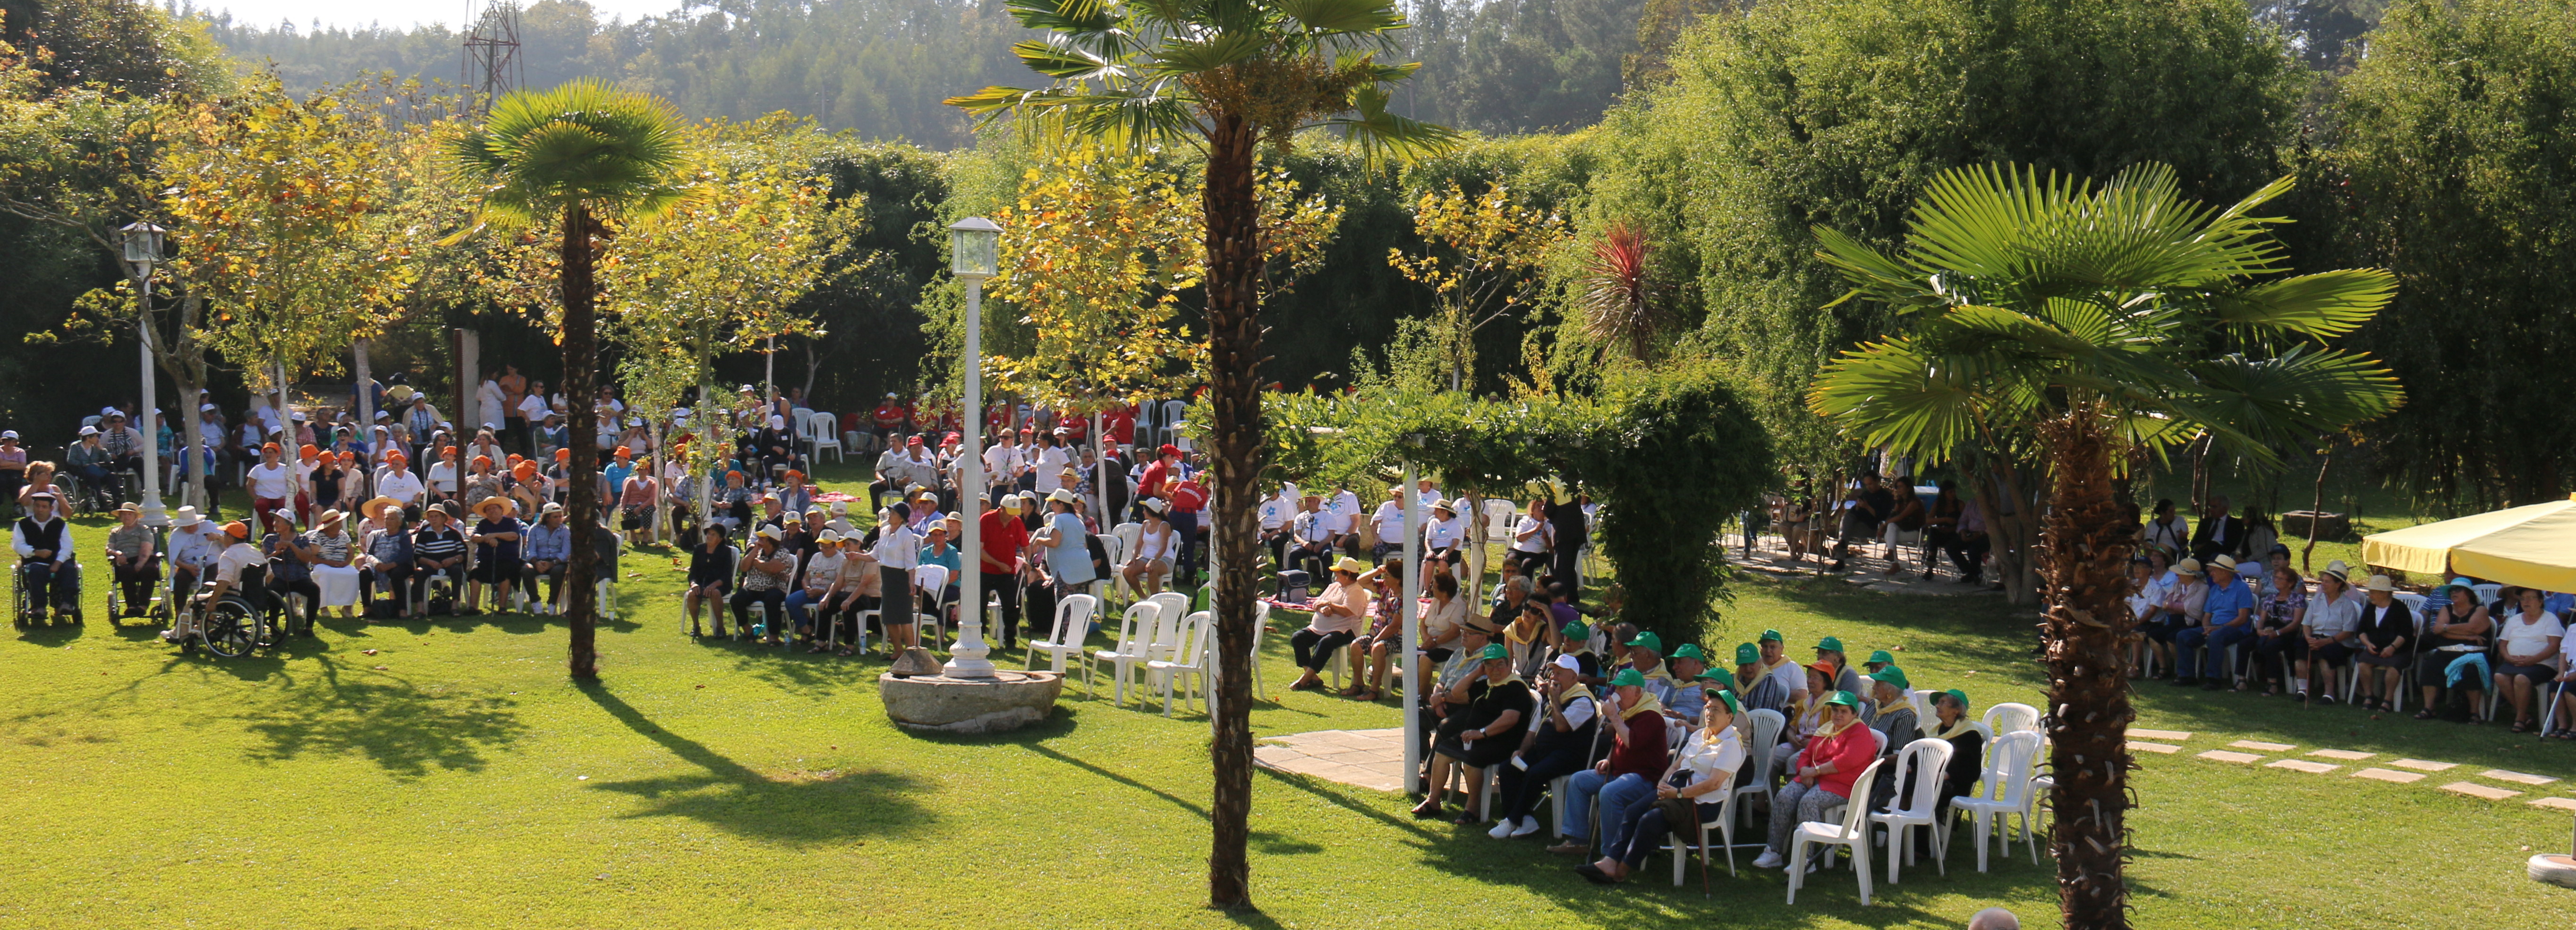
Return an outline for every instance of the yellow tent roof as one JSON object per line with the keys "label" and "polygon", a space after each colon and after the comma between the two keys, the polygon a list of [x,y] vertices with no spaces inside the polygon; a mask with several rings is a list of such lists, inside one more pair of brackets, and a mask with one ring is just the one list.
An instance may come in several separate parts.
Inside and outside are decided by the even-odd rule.
{"label": "yellow tent roof", "polygon": [[2562,592],[2576,591],[2576,497],[2437,522],[2371,535],[2363,541],[2362,560],[2370,565],[2429,575],[2464,575],[2506,584]]}

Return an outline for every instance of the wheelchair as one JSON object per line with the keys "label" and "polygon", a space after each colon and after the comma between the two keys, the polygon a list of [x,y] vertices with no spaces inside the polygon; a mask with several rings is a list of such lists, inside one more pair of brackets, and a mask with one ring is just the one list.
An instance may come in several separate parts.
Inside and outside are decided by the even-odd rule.
{"label": "wheelchair", "polygon": [[[193,595],[182,608],[185,632],[176,638],[183,652],[193,652],[199,645],[218,658],[237,658],[256,649],[274,645],[276,628],[272,614],[282,609],[282,599],[266,593],[262,584],[261,596],[281,604],[262,608],[239,586],[221,597],[210,600]],[[245,576],[264,570],[245,570]],[[210,581],[203,586],[210,590],[214,583]]]}
{"label": "wheelchair", "polygon": [[[171,589],[174,581],[168,566],[155,555],[155,563],[164,569],[163,576],[151,585],[152,599],[141,610],[130,614],[157,623],[168,623],[171,618],[171,603],[177,599]],[[112,626],[122,626],[121,621],[129,616],[124,596],[123,585],[117,583],[111,565],[107,586],[106,602],[108,619]]]}
{"label": "wheelchair", "polygon": [[[68,622],[77,626],[82,620],[82,613],[76,608],[66,620],[49,605],[36,602],[32,597],[25,579],[27,566],[23,563],[12,566],[10,574],[12,597],[12,615],[15,625],[21,628],[29,628],[37,625]],[[70,570],[73,587],[77,588],[83,579],[78,561],[66,561],[61,566]]]}

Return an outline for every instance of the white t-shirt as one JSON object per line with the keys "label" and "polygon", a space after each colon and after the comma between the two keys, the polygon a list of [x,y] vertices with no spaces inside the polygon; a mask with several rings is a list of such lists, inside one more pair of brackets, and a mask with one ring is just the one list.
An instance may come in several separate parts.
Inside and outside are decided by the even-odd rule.
{"label": "white t-shirt", "polygon": [[[1541,553],[1546,552],[1547,526],[1532,516],[1522,515],[1514,525],[1515,538],[1510,548],[1515,551],[1526,553]],[[1526,539],[1517,538],[1521,533],[1531,533]]]}
{"label": "white t-shirt", "polygon": [[2332,638],[2356,631],[2365,599],[2359,592],[2348,590],[2345,596],[2330,603],[2312,598],[2304,617],[2310,634],[2323,638]]}
{"label": "white t-shirt", "polygon": [[1050,493],[1062,487],[1062,472],[1069,463],[1069,459],[1063,447],[1042,447],[1035,457],[1035,489],[1041,493]]}
{"label": "white t-shirt", "polygon": [[1363,512],[1357,494],[1344,489],[1325,501],[1325,509],[1347,520],[1358,516]]}
{"label": "white t-shirt", "polygon": [[289,496],[293,473],[288,465],[280,464],[261,464],[250,469],[249,476],[252,492],[255,497],[284,499]]}
{"label": "white t-shirt", "polygon": [[1261,501],[1258,510],[1259,527],[1266,532],[1276,530],[1283,526],[1296,511],[1296,505],[1283,496],[1275,495]]}
{"label": "white t-shirt", "polygon": [[427,471],[428,483],[444,493],[454,493],[457,489],[457,470],[455,465],[442,461],[432,464]]}
{"label": "white t-shirt", "polygon": [[518,406],[521,415],[532,424],[541,426],[544,417],[549,409],[544,399],[538,395],[531,394],[522,398]]}
{"label": "white t-shirt", "polygon": [[1453,517],[1446,520],[1433,519],[1426,521],[1425,544],[1427,549],[1437,549],[1455,547],[1463,541],[1467,521],[1462,517]]}
{"label": "white t-shirt", "polygon": [[377,479],[377,493],[407,505],[417,503],[425,490],[425,486],[415,473],[406,470],[399,472],[387,472]]}
{"label": "white t-shirt", "polygon": [[1405,529],[1405,509],[1398,501],[1390,500],[1380,504],[1370,519],[1380,540],[1390,543],[1398,543],[1402,540]]}
{"label": "white t-shirt", "polygon": [[1807,687],[1806,669],[1794,660],[1784,663],[1769,673],[1780,681],[1787,691],[1794,693]]}
{"label": "white t-shirt", "polygon": [[2500,636],[2506,653],[2518,655],[2543,654],[2549,637],[2566,635],[2564,626],[2557,615],[2543,611],[2536,622],[2525,622],[2525,615],[2518,613],[2511,614],[2502,626]]}

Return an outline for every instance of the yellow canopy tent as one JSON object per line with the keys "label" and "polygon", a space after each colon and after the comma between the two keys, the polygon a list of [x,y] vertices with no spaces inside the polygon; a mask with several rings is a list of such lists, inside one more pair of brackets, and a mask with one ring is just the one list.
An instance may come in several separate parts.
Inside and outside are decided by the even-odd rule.
{"label": "yellow canopy tent", "polygon": [[2426,575],[2464,575],[2505,584],[2561,592],[2576,591],[2576,496],[2568,500],[2523,506],[2371,535],[2363,541],[2362,558],[2366,564]]}

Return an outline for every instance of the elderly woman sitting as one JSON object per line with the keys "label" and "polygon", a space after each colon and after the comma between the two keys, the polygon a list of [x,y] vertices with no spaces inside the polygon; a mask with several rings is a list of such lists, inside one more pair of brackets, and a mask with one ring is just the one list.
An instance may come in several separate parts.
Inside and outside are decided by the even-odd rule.
{"label": "elderly woman sitting", "polygon": [[2478,605],[2472,585],[2468,578],[2458,578],[2434,591],[2433,599],[2443,606],[2422,626],[2423,634],[2415,671],[2424,698],[2415,719],[2428,720],[2437,716],[2444,687],[2448,684],[2468,693],[2468,721],[2479,723],[2491,672],[2486,669],[2483,654],[2490,644],[2494,625],[2485,606]]}
{"label": "elderly woman sitting", "polygon": [[1825,820],[1828,810],[1847,803],[1857,777],[1877,758],[1877,746],[1870,729],[1859,721],[1858,698],[1848,691],[1837,691],[1823,700],[1831,718],[1818,728],[1797,757],[1794,777],[1776,791],[1770,813],[1767,848],[1753,863],[1756,868],[1778,868],[1785,864],[1789,839],[1800,823]]}
{"label": "elderly woman sitting", "polygon": [[[1950,803],[1953,798],[1975,796],[1974,788],[1982,776],[1986,735],[1968,715],[1970,705],[1964,691],[1953,689],[1933,695],[1935,722],[1924,734],[1947,742],[1953,746],[1951,760],[1942,774],[1942,786],[1937,793],[1936,824],[1950,824]],[[1908,782],[1898,787],[1898,793],[1890,797],[1890,802],[1912,795],[1914,780],[1921,773],[1908,773]],[[1916,833],[1918,853],[1931,855],[1931,831]]]}
{"label": "elderly woman sitting", "polygon": [[1637,810],[1620,846],[1606,846],[1601,859],[1576,867],[1575,872],[1596,883],[1611,884],[1627,878],[1659,844],[1668,833],[1696,844],[1698,825],[1716,821],[1734,777],[1746,762],[1746,737],[1733,726],[1741,707],[1732,691],[1714,691],[1701,712],[1700,724],[1656,783],[1655,802]]}
{"label": "elderly woman sitting", "polygon": [[1431,754],[1427,798],[1411,812],[1418,818],[1439,817],[1443,811],[1442,796],[1452,768],[1460,764],[1469,768],[1466,806],[1455,822],[1462,825],[1475,823],[1483,788],[1483,770],[1506,761],[1520,747],[1537,703],[1528,686],[1512,669],[1508,648],[1491,642],[1481,650],[1478,672],[1453,684],[1449,703],[1457,706],[1439,726]]}

